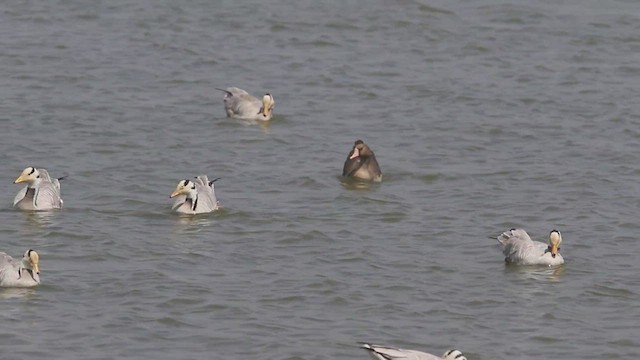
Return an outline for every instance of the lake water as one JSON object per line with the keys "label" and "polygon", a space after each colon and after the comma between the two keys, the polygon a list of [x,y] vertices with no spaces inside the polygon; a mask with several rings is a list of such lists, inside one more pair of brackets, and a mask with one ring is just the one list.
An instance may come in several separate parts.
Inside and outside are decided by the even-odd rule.
{"label": "lake water", "polygon": [[[28,247],[39,251],[42,285],[33,289],[0,289],[0,359],[368,359],[356,342],[369,341],[441,354],[451,347],[460,348],[469,359],[627,359],[640,357],[640,253],[638,216],[640,203],[640,3],[626,0],[434,1],[91,1],[59,0],[7,2],[0,5],[0,150],[0,220],[1,250],[19,258]],[[507,267],[493,237],[511,227],[524,227],[535,239],[544,240],[552,228],[562,231],[565,266],[556,269]],[[12,182],[26,166],[46,167],[53,176],[69,176],[61,183],[65,209],[47,214],[20,213],[10,207],[19,186]],[[224,210],[191,218],[171,214],[169,196],[179,180],[201,174],[222,178],[215,187]],[[238,86],[258,96],[270,91],[277,102],[273,121],[260,125],[226,118],[219,87]],[[341,179],[342,165],[355,139],[363,139],[375,151],[385,177],[381,184],[363,185]]]}

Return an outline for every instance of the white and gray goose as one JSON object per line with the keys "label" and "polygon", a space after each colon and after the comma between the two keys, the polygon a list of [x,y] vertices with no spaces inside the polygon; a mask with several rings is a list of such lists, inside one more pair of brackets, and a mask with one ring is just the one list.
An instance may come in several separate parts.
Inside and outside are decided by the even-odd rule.
{"label": "white and gray goose", "polygon": [[63,204],[60,189],[60,182],[63,178],[51,178],[47,170],[41,168],[27,167],[14,182],[15,184],[22,183],[28,184],[18,192],[14,199],[13,206],[22,210],[49,210],[62,208]]}
{"label": "white and gray goose", "polygon": [[560,231],[554,229],[550,233],[547,243],[532,240],[528,234],[524,229],[519,229],[513,228],[498,235],[497,239],[502,249],[506,263],[517,265],[538,265],[555,266],[564,264],[564,258],[559,252],[562,241],[562,236]]}
{"label": "white and gray goose", "polygon": [[360,347],[367,350],[372,359],[377,360],[468,360],[461,351],[453,349],[448,351],[441,357],[432,354],[414,350],[404,349],[372,344],[364,343]]}
{"label": "white and gray goose", "polygon": [[225,92],[226,94],[224,98],[225,110],[228,117],[247,120],[254,120],[267,121],[272,119],[275,103],[274,98],[270,93],[266,93],[261,100],[251,95],[245,90],[235,87],[228,87],[227,89],[215,88],[218,90]]}
{"label": "white and gray goose", "polygon": [[37,252],[29,248],[24,254],[22,260],[18,262],[10,256],[3,252],[0,252],[0,287],[33,287],[40,284],[39,269],[39,256]]}
{"label": "white and gray goose", "polygon": [[214,183],[221,178],[216,178],[210,181],[206,175],[201,175],[192,180],[180,180],[176,188],[169,198],[176,198],[172,207],[173,212],[181,214],[195,214],[208,213],[216,210],[219,206],[215,193]]}

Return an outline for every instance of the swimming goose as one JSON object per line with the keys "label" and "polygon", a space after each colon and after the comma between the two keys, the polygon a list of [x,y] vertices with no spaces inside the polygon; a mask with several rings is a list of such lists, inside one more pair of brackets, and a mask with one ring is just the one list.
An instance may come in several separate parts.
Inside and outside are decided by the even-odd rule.
{"label": "swimming goose", "polygon": [[427,353],[413,350],[402,349],[364,343],[363,343],[361,347],[368,351],[369,355],[375,360],[455,360],[467,360],[460,350],[450,350],[444,353],[442,357]]}
{"label": "swimming goose", "polygon": [[27,167],[14,182],[16,184],[26,182],[26,186],[18,192],[14,199],[13,206],[23,210],[48,210],[61,208],[63,204],[60,193],[60,181],[63,178],[51,179],[46,169],[37,169],[33,167]]}
{"label": "swimming goose", "polygon": [[201,175],[192,180],[180,180],[175,190],[170,196],[170,198],[177,197],[172,207],[172,211],[182,214],[196,214],[212,212],[218,208],[218,203],[215,195],[214,182],[220,179],[219,178],[209,181],[207,175]]}
{"label": "swimming goose", "polygon": [[244,90],[234,87],[230,87],[225,90],[223,89],[215,88],[226,93],[224,100],[226,113],[228,117],[248,120],[261,120],[266,121],[271,119],[275,103],[272,95],[268,93],[263,96],[261,101]]}
{"label": "swimming goose", "polygon": [[24,254],[22,261],[18,262],[4,252],[0,252],[0,287],[32,287],[40,284],[39,271],[39,256],[36,251],[29,249]]}
{"label": "swimming goose", "polygon": [[373,151],[361,140],[356,140],[344,164],[343,171],[343,176],[352,177],[364,180],[379,182],[382,180],[382,173]]}
{"label": "swimming goose", "polygon": [[502,233],[497,239],[502,247],[506,262],[518,265],[543,265],[554,266],[563,264],[564,260],[562,256],[559,252],[562,239],[561,233],[555,229],[550,232],[548,244],[532,240],[525,230],[521,229],[511,229]]}

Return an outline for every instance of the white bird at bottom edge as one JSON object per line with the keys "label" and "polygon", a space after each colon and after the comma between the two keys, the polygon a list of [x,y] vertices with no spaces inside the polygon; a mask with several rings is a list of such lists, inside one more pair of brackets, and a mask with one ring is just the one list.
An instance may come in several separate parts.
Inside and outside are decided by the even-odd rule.
{"label": "white bird at bottom edge", "polygon": [[366,349],[373,360],[467,360],[461,351],[454,349],[445,352],[442,357],[437,356],[432,354],[414,350],[396,348],[379,345],[375,345],[367,343],[362,343],[360,348]]}

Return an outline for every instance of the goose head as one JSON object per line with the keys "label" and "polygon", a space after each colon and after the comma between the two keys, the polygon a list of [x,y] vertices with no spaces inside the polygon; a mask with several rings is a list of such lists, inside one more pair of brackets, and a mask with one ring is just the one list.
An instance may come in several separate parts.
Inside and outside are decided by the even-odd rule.
{"label": "goose head", "polygon": [[179,195],[184,195],[188,198],[192,198],[195,197],[196,193],[196,188],[195,183],[189,180],[180,180],[176,188],[172,194],[171,193],[170,198],[172,198]]}
{"label": "goose head", "polygon": [[269,120],[272,118],[272,114],[275,104],[275,102],[272,95],[268,93],[263,96],[262,101],[262,106],[259,111],[258,114],[262,116],[265,120]]}
{"label": "goose head", "polygon": [[560,232],[554,229],[550,232],[549,239],[549,245],[548,250],[551,254],[551,255],[554,259],[558,254],[559,248],[560,250],[560,245],[562,241],[562,237]]}
{"label": "goose head", "polygon": [[13,182],[16,184],[26,182],[31,187],[32,187],[40,181],[40,173],[36,168],[32,167],[26,167],[22,172],[18,178]]}
{"label": "goose head", "polygon": [[369,157],[374,155],[373,151],[361,140],[357,140],[354,144],[354,146],[349,157],[349,159],[354,159],[360,157]]}
{"label": "goose head", "polygon": [[467,360],[467,359],[463,354],[461,351],[453,349],[446,352],[442,357],[445,360]]}
{"label": "goose head", "polygon": [[18,278],[21,278],[23,275],[23,270],[28,270],[30,275],[36,283],[40,283],[39,276],[39,256],[37,252],[31,249],[30,249],[25,252],[18,270]]}

